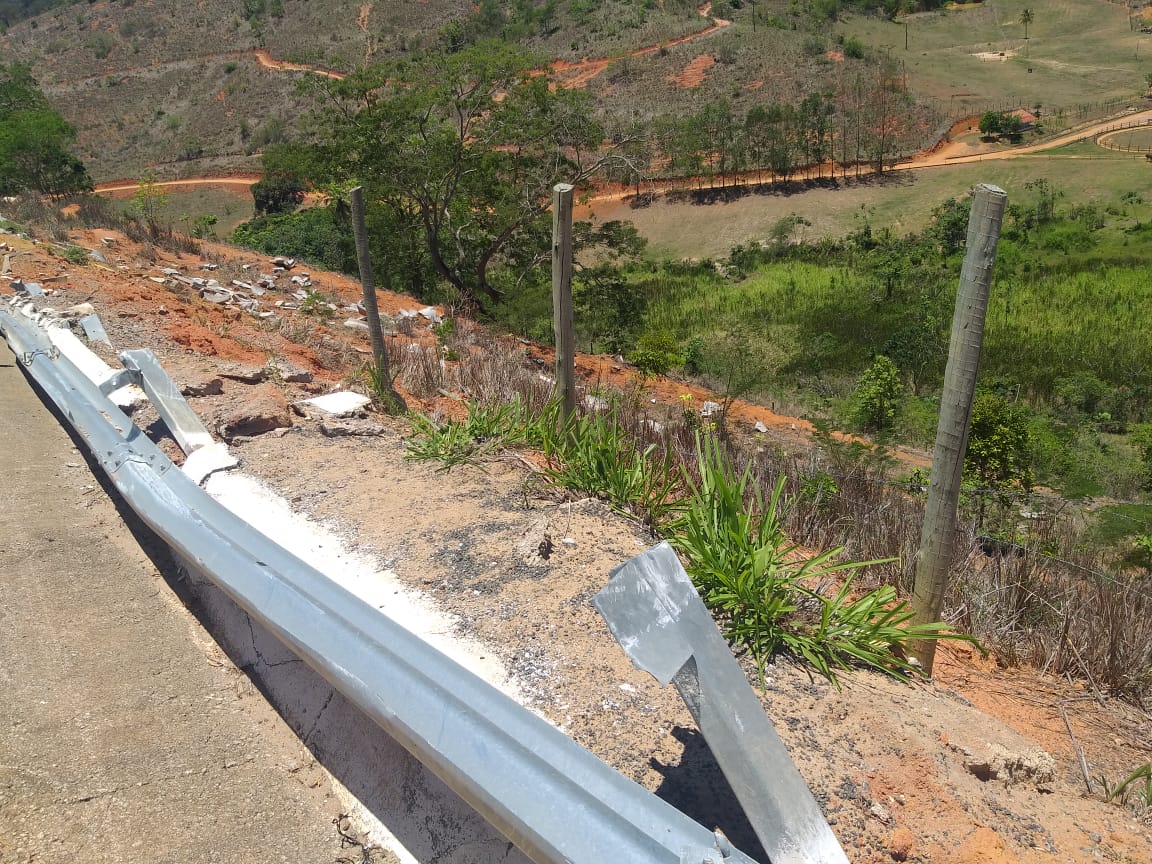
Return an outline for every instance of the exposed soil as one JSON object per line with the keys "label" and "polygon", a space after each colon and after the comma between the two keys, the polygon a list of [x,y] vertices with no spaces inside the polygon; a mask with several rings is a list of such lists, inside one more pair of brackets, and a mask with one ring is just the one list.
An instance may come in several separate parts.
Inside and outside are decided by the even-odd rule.
{"label": "exposed soil", "polygon": [[679,74],[673,76],[668,79],[682,89],[694,89],[702,84],[707,73],[716,63],[715,58],[707,54],[702,54],[693,59]]}
{"label": "exposed soil", "polygon": [[[588,600],[605,582],[609,570],[653,542],[640,527],[591,500],[568,501],[512,456],[446,473],[402,459],[406,423],[377,417],[385,432],[374,438],[325,438],[316,419],[297,417],[289,430],[242,440],[234,446],[245,470],[263,477],[300,509],[337,524],[380,555],[401,579],[429,594],[458,617],[460,631],[479,638],[505,661],[535,708],[602,757],[709,826],[720,825],[737,844],[755,852],[755,842],[683,706],[672,692],[632,668]],[[1118,779],[1152,757],[1152,718],[1136,709],[1033,670],[1005,668],[968,650],[943,647],[935,682],[906,685],[866,671],[842,676],[842,692],[786,662],[770,668],[761,698],[853,862],[961,862],[1152,861],[1152,827],[1130,811],[1088,795],[1060,711],[1063,706],[1092,773]],[[14,273],[60,293],[50,300],[59,309],[85,300],[94,304],[117,347],[152,347],[180,385],[220,376],[222,393],[190,399],[197,412],[213,418],[251,400],[254,386],[226,373],[278,359],[314,373],[312,385],[272,379],[288,401],[339,385],[367,344],[358,332],[296,314],[277,327],[150,281],[158,266],[172,266],[194,275],[200,258],[158,253],[154,262],[137,246],[110,232],[76,232],[74,242],[103,251],[109,264],[76,268],[25,241],[4,237],[20,253],[11,261]],[[629,372],[610,358],[580,357],[580,372],[590,380],[627,385]],[[737,417],[762,417],[781,438],[802,444],[806,428],[796,420],[738,404]],[[312,278],[325,293],[353,302],[361,291],[353,279],[313,271]],[[700,401],[712,394],[671,381],[646,381],[646,395],[677,404],[683,391]],[[224,266],[268,264],[255,254],[209,244],[210,256]],[[380,307],[387,314],[421,305],[410,298],[380,292]],[[460,411],[458,400],[410,400],[426,410]],[[548,359],[545,351],[528,345],[524,363]],[[419,328],[410,340],[433,344],[431,335]],[[550,555],[539,555],[544,534],[553,542]]]}

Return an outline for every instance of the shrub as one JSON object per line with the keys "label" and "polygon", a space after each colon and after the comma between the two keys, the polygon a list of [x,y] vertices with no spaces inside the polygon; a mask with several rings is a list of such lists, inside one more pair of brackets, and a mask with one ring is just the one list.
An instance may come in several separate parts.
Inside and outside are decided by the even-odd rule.
{"label": "shrub", "polygon": [[882,355],[877,357],[870,367],[865,371],[859,380],[854,395],[853,419],[860,428],[869,431],[883,431],[891,428],[894,424],[903,395],[903,386],[898,368],[889,358]]}

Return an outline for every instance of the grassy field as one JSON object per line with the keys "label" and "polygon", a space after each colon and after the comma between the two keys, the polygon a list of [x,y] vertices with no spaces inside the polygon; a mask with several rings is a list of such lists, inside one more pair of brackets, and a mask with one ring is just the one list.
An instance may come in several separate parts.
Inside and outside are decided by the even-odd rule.
{"label": "grassy field", "polygon": [[979,182],[999,184],[1012,197],[1020,194],[1024,184],[1045,177],[1064,190],[1070,201],[1101,202],[1117,199],[1129,190],[1145,190],[1152,179],[1152,164],[1141,158],[1109,151],[1088,142],[1054,150],[1052,155],[1024,156],[1006,160],[900,172],[835,189],[818,188],[792,194],[752,195],[732,202],[709,204],[671,203],[662,199],[645,208],[634,209],[621,202],[599,202],[590,207],[597,220],[632,219],[656,256],[701,258],[726,255],[733,245],[764,239],[772,225],[790,214],[800,215],[812,224],[797,231],[798,238],[840,237],[868,220],[875,228],[890,228],[902,235],[922,228],[933,208],[947,198],[965,194]]}
{"label": "grassy field", "polygon": [[[212,230],[217,238],[227,238],[239,224],[253,217],[253,199],[246,188],[229,186],[202,186],[183,189],[165,189],[163,203],[158,209],[158,222],[169,223],[179,231],[188,232],[192,221],[201,216],[207,215],[216,216],[217,222]],[[114,200],[117,205],[125,209],[132,205],[132,193],[118,193]]]}
{"label": "grassy field", "polygon": [[[992,106],[1030,107],[1039,104],[1050,111],[1088,103],[1140,97],[1145,88],[1144,75],[1152,58],[1152,36],[1130,29],[1126,6],[1101,0],[989,0],[981,5],[913,15],[893,21],[863,16],[851,16],[842,26],[846,33],[902,62],[910,90],[937,101],[949,116],[981,112]],[[1026,42],[1020,16],[1026,6],[1034,15]]]}

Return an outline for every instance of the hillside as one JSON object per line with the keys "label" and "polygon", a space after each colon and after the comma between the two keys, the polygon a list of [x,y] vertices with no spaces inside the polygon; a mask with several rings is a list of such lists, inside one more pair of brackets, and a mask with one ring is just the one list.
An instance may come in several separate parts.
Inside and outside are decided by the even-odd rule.
{"label": "hillside", "polygon": [[[476,466],[459,466],[448,474],[403,458],[408,424],[373,414],[361,428],[369,437],[348,437],[319,419],[288,410],[289,402],[348,384],[367,349],[363,333],[315,310],[284,311],[267,321],[199,297],[182,283],[162,280],[162,267],[194,275],[202,263],[216,264],[218,277],[267,264],[253,253],[208,243],[200,256],[135,243],[116,230],[75,230],[56,237],[99,252],[104,261],[80,267],[53,254],[51,245],[5,234],[14,275],[52,286],[54,305],[92,302],[118,347],[152,347],[179,383],[194,389],[191,403],[212,426],[229,434],[246,471],[260,477],[314,518],[333,524],[362,551],[384,559],[406,590],[419,591],[457,621],[452,636],[476,640],[504,663],[528,703],[611,764],[707,824],[721,826],[737,844],[755,850],[686,711],[671,691],[632,669],[588,601],[613,566],[652,542],[647,530],[591,498],[570,497],[544,483],[531,455],[492,454]],[[950,864],[1076,861],[1149,862],[1150,832],[1133,797],[1131,810],[1085,794],[1075,746],[1085,749],[1091,771],[1114,783],[1149,757],[1147,714],[1084,685],[1019,665],[1010,654],[984,660],[969,648],[942,648],[936,681],[905,685],[870,671],[843,673],[841,692],[791,662],[770,665],[761,697],[853,862],[916,861]],[[478,395],[515,377],[536,382],[540,370],[518,342],[494,343],[462,320],[450,342],[460,358],[441,365],[437,333],[421,325],[392,337],[398,381],[411,405],[440,416],[460,416],[460,381]],[[650,409],[665,420],[681,410],[680,390],[699,400],[711,395],[670,382],[650,382],[652,396],[671,403]],[[315,287],[340,305],[357,299],[360,286],[345,277],[313,270]],[[472,860],[454,825],[438,825],[433,848]],[[775,446],[799,443],[788,419],[779,417],[765,440]],[[419,305],[414,299],[382,292],[381,309],[391,317]],[[556,549],[546,561],[534,553],[543,531],[556,538]],[[585,358],[588,387],[613,367]],[[274,432],[256,434],[256,416],[276,417]],[[315,752],[322,765],[338,758],[335,746]],[[136,420],[159,433],[146,412]],[[1065,713],[1077,743],[1064,730]]]}
{"label": "hillside", "polygon": [[[346,71],[364,62],[405,56],[423,47],[451,47],[456,39],[486,37],[511,39],[538,53],[563,87],[588,87],[611,127],[671,114],[685,115],[724,99],[738,117],[757,105],[797,102],[814,93],[841,92],[879,75],[879,55],[840,51],[831,28],[783,5],[761,9],[776,25],[753,23],[747,11],[738,19],[713,18],[709,6],[673,1],[658,6],[613,0],[548,5],[555,10],[545,21],[523,11],[537,6],[492,3],[494,18],[460,0],[436,0],[399,6],[366,3],[356,9],[300,0],[246,5],[247,16],[225,0],[205,0],[192,6],[109,2],[64,7],[13,26],[0,41],[0,59],[30,63],[53,104],[80,130],[79,153],[97,181],[137,175],[147,168],[162,177],[202,175],[227,170],[251,170],[261,148],[294,133],[310,104],[294,95],[303,66]],[[938,123],[933,110],[913,111],[902,131],[905,151],[930,141]]]}

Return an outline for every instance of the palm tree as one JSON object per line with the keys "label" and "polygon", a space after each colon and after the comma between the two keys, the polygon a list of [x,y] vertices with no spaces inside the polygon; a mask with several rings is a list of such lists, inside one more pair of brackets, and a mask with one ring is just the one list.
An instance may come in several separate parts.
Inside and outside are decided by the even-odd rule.
{"label": "palm tree", "polygon": [[1029,8],[1025,8],[1021,13],[1019,21],[1024,26],[1024,37],[1026,41],[1028,38],[1028,27],[1034,20],[1034,16],[1032,10]]}

